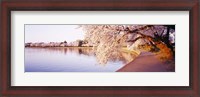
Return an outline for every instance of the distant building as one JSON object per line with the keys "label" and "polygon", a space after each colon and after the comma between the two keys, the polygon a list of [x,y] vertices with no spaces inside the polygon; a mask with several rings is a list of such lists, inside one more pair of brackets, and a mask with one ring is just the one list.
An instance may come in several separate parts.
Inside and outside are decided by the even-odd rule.
{"label": "distant building", "polygon": [[66,41],[66,44],[65,42],[61,42],[60,45],[62,47],[67,47],[68,46]]}

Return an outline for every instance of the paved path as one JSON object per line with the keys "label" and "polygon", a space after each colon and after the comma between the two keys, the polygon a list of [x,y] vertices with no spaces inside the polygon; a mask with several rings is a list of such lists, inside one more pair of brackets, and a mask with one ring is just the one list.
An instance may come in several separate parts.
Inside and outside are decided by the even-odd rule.
{"label": "paved path", "polygon": [[119,72],[164,72],[169,71],[168,64],[163,63],[162,61],[157,58],[155,54],[148,52],[142,52],[138,57],[134,59],[134,60],[123,67],[120,69],[116,71]]}

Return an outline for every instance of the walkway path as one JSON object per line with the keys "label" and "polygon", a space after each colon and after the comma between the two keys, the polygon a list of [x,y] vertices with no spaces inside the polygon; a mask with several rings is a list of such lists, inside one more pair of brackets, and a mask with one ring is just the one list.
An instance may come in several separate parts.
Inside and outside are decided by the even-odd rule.
{"label": "walkway path", "polygon": [[134,60],[123,67],[120,69],[116,71],[118,72],[164,72],[169,71],[169,65],[163,62],[156,57],[156,55],[150,52],[142,52],[138,57],[134,59]]}

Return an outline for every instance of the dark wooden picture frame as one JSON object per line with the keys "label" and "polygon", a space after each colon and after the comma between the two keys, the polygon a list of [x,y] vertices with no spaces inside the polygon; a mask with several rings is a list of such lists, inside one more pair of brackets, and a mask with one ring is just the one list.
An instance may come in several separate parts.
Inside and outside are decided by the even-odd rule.
{"label": "dark wooden picture frame", "polygon": [[[200,25],[199,24],[199,0],[114,0],[83,0],[85,1],[79,0],[48,0],[50,1],[44,0],[6,0],[1,2],[1,10],[0,43],[1,47],[0,49],[1,81],[1,88],[0,97],[11,97],[15,96],[20,97],[28,96],[34,97],[38,97],[42,96],[49,97],[63,96],[64,97],[68,96],[70,97],[74,96],[79,97],[79,96],[84,97],[92,96],[105,97],[111,97],[109,96],[118,97],[124,96],[129,97],[200,97],[200,77],[199,50],[199,40],[200,42],[199,35],[200,31],[199,30]],[[11,86],[11,47],[12,49],[11,42],[11,11],[61,11],[66,11],[189,11],[190,23],[190,33],[189,31],[190,37],[189,43],[190,49],[189,54],[190,68],[190,72],[189,76],[190,80],[189,86],[128,86],[54,86],[33,86],[35,87],[27,86]]]}

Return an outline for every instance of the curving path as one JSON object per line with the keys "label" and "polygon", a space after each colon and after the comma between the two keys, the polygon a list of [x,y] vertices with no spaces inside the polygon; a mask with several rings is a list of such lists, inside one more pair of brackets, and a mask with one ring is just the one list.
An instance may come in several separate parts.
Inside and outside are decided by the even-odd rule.
{"label": "curving path", "polygon": [[163,62],[156,57],[156,55],[150,52],[142,52],[140,55],[131,62],[126,65],[118,70],[116,71],[119,72],[174,72],[175,70],[173,65],[173,67],[169,67],[169,65]]}

